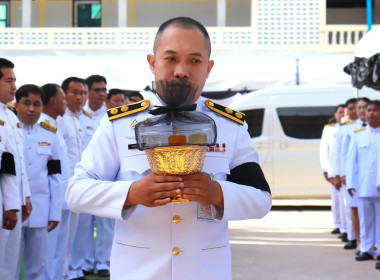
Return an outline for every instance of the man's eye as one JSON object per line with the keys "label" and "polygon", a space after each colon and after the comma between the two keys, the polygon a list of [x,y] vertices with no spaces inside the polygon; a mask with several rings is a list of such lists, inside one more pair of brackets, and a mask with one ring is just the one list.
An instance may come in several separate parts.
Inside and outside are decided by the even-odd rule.
{"label": "man's eye", "polygon": [[174,61],[177,60],[173,57],[168,57],[164,59],[166,59],[166,60],[170,61]]}
{"label": "man's eye", "polygon": [[192,62],[195,63],[199,63],[202,61],[198,59],[192,59]]}

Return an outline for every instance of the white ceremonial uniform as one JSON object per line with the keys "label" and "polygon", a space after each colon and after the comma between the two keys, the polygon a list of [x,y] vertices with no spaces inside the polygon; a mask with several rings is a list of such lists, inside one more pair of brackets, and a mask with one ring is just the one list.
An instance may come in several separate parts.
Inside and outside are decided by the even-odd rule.
{"label": "white ceremonial uniform", "polygon": [[[200,98],[197,103],[198,110],[213,118],[218,129],[217,143],[226,143],[225,152],[207,152],[202,172],[212,173],[222,188],[224,199],[224,210],[219,209],[213,205],[202,206],[196,202],[173,204],[157,207],[148,207],[137,205],[123,208],[131,183],[151,173],[150,167],[145,152],[128,148],[128,144],[135,144],[135,131],[130,125],[134,120],[141,121],[148,117],[148,110],[111,121],[104,117],[92,140],[83,154],[81,163],[77,165],[74,176],[70,181],[66,196],[66,200],[71,210],[116,219],[115,234],[111,256],[111,279],[179,279],[183,280],[199,278],[211,280],[231,279],[231,258],[228,234],[228,220],[260,218],[266,215],[271,207],[271,193],[253,187],[226,181],[227,177],[231,170],[248,162],[258,162],[258,153],[252,146],[246,123],[240,125],[208,109]],[[160,104],[156,98],[155,104]]]}
{"label": "white ceremonial uniform", "polygon": [[62,204],[61,221],[55,229],[48,233],[48,248],[45,260],[45,278],[48,280],[52,280],[61,279],[62,275],[62,271],[64,271],[64,267],[68,243],[70,211],[64,199],[69,179],[70,178],[69,163],[67,147],[60,130],[58,127],[58,121],[46,114],[42,113],[39,122],[49,121],[50,124],[57,127],[57,135],[59,139],[61,154],[61,198]]}
{"label": "white ceremonial uniform", "polygon": [[[347,155],[352,135],[356,129],[362,127],[363,123],[359,118],[355,121],[351,121],[344,125],[342,125],[338,131],[333,144],[333,167],[332,174],[335,178],[335,176],[345,177],[346,175],[347,164],[349,164],[347,161]],[[342,190],[345,196],[344,199],[344,203],[346,211],[346,222],[347,234],[348,240],[357,240],[353,229],[351,217],[351,207],[357,207],[357,201],[356,197],[352,198],[347,190],[346,185],[342,184],[341,192]]]}
{"label": "white ceremonial uniform", "polygon": [[[79,238],[79,244],[84,244],[84,248],[86,251],[86,255],[85,262],[82,269],[88,271],[93,271],[96,267],[97,271],[101,269],[110,270],[110,257],[114,231],[114,226],[115,220],[86,214],[82,214],[79,216],[83,216],[87,215],[91,217],[89,224],[88,235],[82,234]],[[86,129],[86,125],[82,125],[88,123],[88,118],[82,117],[81,121],[82,128],[86,134],[90,136],[85,140],[85,146],[83,151],[90,141],[95,131],[99,125],[101,118],[105,115],[107,110],[105,106],[100,107],[98,110],[94,111],[90,108],[87,102],[83,109],[91,114],[92,123],[91,127],[94,129]],[[95,224],[96,226],[96,238],[94,243],[94,236]],[[79,278],[83,274],[81,270],[77,274]],[[83,217],[80,223],[81,224],[85,225],[87,221],[83,221]],[[83,262],[81,262],[75,265],[78,267]],[[85,116],[86,114],[81,115]]]}
{"label": "white ceremonial uniform", "polygon": [[[72,177],[74,169],[76,164],[80,161],[82,152],[82,143],[83,131],[80,126],[79,118],[79,114],[73,112],[68,108],[66,108],[66,112],[62,118],[58,118],[58,129],[60,130],[67,147],[68,153],[69,166],[70,178]],[[63,279],[67,279],[68,275],[69,261],[74,239],[77,229],[79,217],[79,214],[73,212],[69,210],[68,214],[64,212],[63,219],[67,220],[68,226],[65,227],[68,228],[67,236],[66,237],[67,247],[65,248],[66,244],[62,244],[61,248],[62,250],[61,254],[63,254],[65,262],[63,266],[65,268],[61,271]],[[64,242],[64,240],[60,240],[58,241]]]}
{"label": "white ceremonial uniform", "polygon": [[379,246],[380,242],[380,196],[377,190],[376,183],[378,168],[378,158],[380,139],[380,128],[375,129],[367,125],[367,127],[362,129],[356,130],[352,138],[347,158],[351,163],[347,167],[347,185],[349,189],[354,189],[358,197],[358,204],[359,218],[361,231],[360,235],[361,239],[360,248],[359,252],[380,255],[380,251],[374,252],[373,248],[375,244]]}
{"label": "white ceremonial uniform", "polygon": [[[335,139],[341,126],[338,123],[334,124],[328,124],[324,127],[321,139],[320,146],[320,161],[322,172],[327,172],[329,178],[335,177],[334,171],[337,168],[333,165],[337,162],[334,159],[333,149],[334,143],[336,143]],[[338,190],[331,184],[330,186],[331,190],[331,194],[332,204],[331,208],[333,216],[334,228],[339,228],[341,233],[345,233],[347,231],[346,224],[346,211],[344,202],[345,196],[344,190]]]}
{"label": "white ceremonial uniform", "polygon": [[[8,142],[7,132],[5,126],[5,125],[9,125],[4,120],[0,119],[0,182],[0,274],[1,276],[1,271],[4,267],[5,249],[7,232],[9,232],[9,230],[3,228],[3,217],[4,211],[13,210],[21,211],[21,204],[19,194],[19,188],[17,184],[17,179],[15,174],[10,173],[11,171],[7,171],[1,169],[1,165],[3,153],[10,153],[11,148]],[[5,160],[3,164],[11,165],[11,162],[5,162]],[[14,158],[13,160],[13,166],[14,164]],[[2,231],[5,231],[3,235]]]}
{"label": "white ceremonial uniform", "polygon": [[26,168],[31,194],[31,198],[33,210],[29,218],[22,224],[22,233],[19,263],[21,263],[22,246],[24,243],[24,253],[25,279],[41,280],[45,279],[44,274],[44,263],[47,251],[47,237],[48,233],[47,229],[49,221],[61,221],[62,200],[61,195],[61,172],[60,163],[61,155],[59,139],[55,130],[57,128],[46,123],[37,122],[32,127],[21,123],[24,137],[24,152]]}
{"label": "white ceremonial uniform", "polygon": [[[5,121],[5,127],[7,131],[7,136],[10,146],[11,152],[14,156],[17,182],[19,193],[18,197],[21,205],[25,205],[27,197],[30,197],[30,191],[25,168],[23,148],[22,132],[18,127],[18,119],[14,112],[8,109],[7,105],[0,103],[0,119]],[[19,253],[21,234],[21,210],[18,214],[18,221],[15,228],[11,231],[0,231],[1,236],[2,234],[1,240],[6,240],[5,245],[5,254],[4,265],[1,269],[0,279],[18,279],[19,277],[17,268]]]}
{"label": "white ceremonial uniform", "polygon": [[[79,220],[76,234],[74,240],[73,246],[70,259],[69,269],[69,273],[68,278],[71,279],[79,278],[84,276],[83,273],[84,266],[88,255],[92,256],[94,248],[94,235],[93,216],[89,214],[83,213],[79,213]],[[83,132],[82,143],[82,147],[83,151],[86,148],[99,124],[100,112],[104,115],[106,111],[105,107],[101,107],[97,112],[92,111],[92,109],[90,113],[85,107],[79,115],[79,119],[81,128]],[[94,115],[98,117],[97,121]],[[97,232],[97,236],[99,236],[99,232]],[[111,242],[110,246],[113,244]]]}

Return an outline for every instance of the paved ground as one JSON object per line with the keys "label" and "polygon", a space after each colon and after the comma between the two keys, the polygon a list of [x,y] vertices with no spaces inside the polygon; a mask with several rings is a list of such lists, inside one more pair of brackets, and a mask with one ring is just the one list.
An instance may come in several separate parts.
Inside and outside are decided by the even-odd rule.
{"label": "paved ground", "polygon": [[370,280],[380,279],[380,270],[375,269],[375,261],[358,262],[354,260],[354,250],[343,250],[343,244],[337,236],[330,233],[332,229],[332,221],[331,212],[326,210],[314,211],[276,211],[272,210],[264,219],[230,222],[230,235],[232,251],[233,280],[276,280],[281,279],[308,280],[313,279],[329,280],[363,279]]}

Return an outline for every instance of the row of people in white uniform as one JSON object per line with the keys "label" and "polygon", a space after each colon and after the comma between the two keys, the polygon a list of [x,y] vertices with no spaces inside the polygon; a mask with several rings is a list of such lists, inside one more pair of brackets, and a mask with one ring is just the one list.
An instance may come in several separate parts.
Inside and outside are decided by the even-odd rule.
{"label": "row of people in white uniform", "polygon": [[[326,125],[321,140],[321,165],[327,179],[331,182],[332,190],[332,209],[335,227],[342,232],[346,232],[348,241],[344,249],[356,249],[356,261],[369,260],[379,257],[379,252],[374,252],[374,245],[379,246],[380,231],[375,231],[376,226],[380,226],[380,219],[375,222],[375,215],[378,210],[375,206],[379,196],[376,181],[378,158],[379,135],[376,134],[380,123],[380,101],[370,101],[366,98],[361,98],[347,101],[354,104],[355,112],[348,110],[350,120],[340,125],[339,123]],[[380,262],[375,267],[380,270]],[[339,114],[335,114],[336,119],[339,120]]]}
{"label": "row of people in white uniform", "polygon": [[[41,88],[34,85],[25,85],[16,90],[13,63],[5,59],[0,59],[0,85],[7,84],[8,88],[0,87],[0,100],[3,104],[0,117],[0,151],[4,154],[2,162],[5,167],[0,170],[1,198],[1,217],[7,225],[0,229],[0,279],[18,279],[22,248],[24,244],[25,279],[85,279],[82,269],[92,273],[95,268],[100,276],[109,276],[110,252],[113,236],[114,220],[99,218],[88,215],[79,216],[69,210],[64,199],[68,181],[72,175],[76,163],[80,161],[82,151],[86,147],[106,110],[104,104],[107,94],[105,77],[96,75],[90,76],[86,81],[73,77],[66,79],[61,86],[49,83]],[[5,105],[16,97],[15,106],[19,117]],[[93,91],[83,111],[83,105],[87,95],[87,82]],[[94,219],[97,228],[96,251],[94,247]],[[93,110],[93,100],[101,105]],[[21,232],[21,212],[23,224]]]}

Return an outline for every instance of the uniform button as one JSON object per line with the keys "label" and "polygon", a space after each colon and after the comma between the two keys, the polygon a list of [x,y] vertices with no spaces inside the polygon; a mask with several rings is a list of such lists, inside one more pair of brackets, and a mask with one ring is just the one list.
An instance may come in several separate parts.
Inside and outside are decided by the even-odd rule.
{"label": "uniform button", "polygon": [[28,147],[29,151],[32,147],[30,146]]}
{"label": "uniform button", "polygon": [[23,173],[22,171],[22,175],[25,175],[24,171]]}
{"label": "uniform button", "polygon": [[30,162],[27,164],[30,166],[33,164]]}
{"label": "uniform button", "polygon": [[176,215],[173,217],[173,223],[178,224],[181,220],[180,216]]}
{"label": "uniform button", "polygon": [[20,159],[23,159],[22,155],[21,157],[20,155]]}
{"label": "uniform button", "polygon": [[69,168],[72,168],[72,165],[70,165]]}
{"label": "uniform button", "polygon": [[31,178],[29,176],[28,181],[31,181]]}
{"label": "uniform button", "polygon": [[17,144],[19,144],[19,141],[16,141]]}
{"label": "uniform button", "polygon": [[27,134],[30,135],[31,134],[30,130]]}
{"label": "uniform button", "polygon": [[373,170],[371,170],[371,173],[374,174],[376,172]]}
{"label": "uniform button", "polygon": [[173,247],[172,254],[176,256],[180,254],[181,251],[180,250],[178,247],[175,247],[174,249]]}

